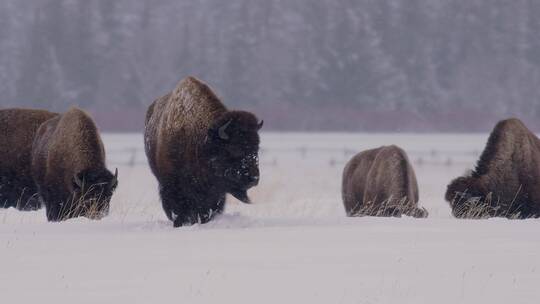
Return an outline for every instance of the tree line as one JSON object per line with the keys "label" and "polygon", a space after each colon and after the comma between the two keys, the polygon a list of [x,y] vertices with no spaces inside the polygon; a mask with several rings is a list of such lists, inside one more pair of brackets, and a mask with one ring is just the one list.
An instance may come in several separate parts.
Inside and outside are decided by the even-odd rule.
{"label": "tree line", "polygon": [[508,116],[518,116],[540,131],[540,53],[540,2],[533,0],[455,0],[386,0],[228,0],[158,0],[91,0],[83,1],[61,0],[0,1],[0,92],[3,106],[39,107],[60,111],[75,104],[90,110],[106,130],[141,130],[145,108],[156,98],[170,91],[180,79],[188,75],[194,75],[208,82],[230,107],[253,111],[265,120],[269,129],[283,130],[418,131],[482,131],[490,129],[496,120]]}

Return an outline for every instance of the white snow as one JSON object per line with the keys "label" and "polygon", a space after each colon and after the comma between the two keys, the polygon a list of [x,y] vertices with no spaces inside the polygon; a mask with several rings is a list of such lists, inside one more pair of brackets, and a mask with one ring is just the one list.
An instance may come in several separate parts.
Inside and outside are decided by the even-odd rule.
{"label": "white snow", "polygon": [[[81,218],[61,223],[47,223],[44,212],[20,212],[12,209],[0,211],[0,303],[156,303],[162,302],[183,303],[506,303],[536,303],[540,276],[540,220],[512,221],[502,219],[480,220],[454,220],[443,197],[447,182],[473,166],[487,139],[487,135],[343,134],[270,134],[262,135],[261,184],[251,192],[254,205],[244,205],[230,197],[226,213],[210,224],[174,229],[162,211],[157,192],[157,185],[146,164],[142,135],[111,134],[104,137],[111,169],[119,167],[119,186],[111,205],[111,214],[100,222]],[[384,145],[397,144],[407,151],[419,178],[421,203],[430,213],[429,219],[346,218],[342,207],[340,189],[342,168],[353,152]]]}

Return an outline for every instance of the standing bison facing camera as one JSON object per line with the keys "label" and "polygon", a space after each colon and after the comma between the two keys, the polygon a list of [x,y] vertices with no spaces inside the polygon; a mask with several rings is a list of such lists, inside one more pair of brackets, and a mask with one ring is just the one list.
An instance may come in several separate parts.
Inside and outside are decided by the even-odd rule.
{"label": "standing bison facing camera", "polygon": [[262,125],[252,113],[241,111],[229,111],[207,85],[192,77],[187,77],[179,83],[172,92],[156,100],[148,109],[145,127],[145,147],[151,170],[158,180],[163,209],[175,227],[209,222],[217,214],[223,213],[226,193],[229,193],[244,203],[250,203],[246,190],[257,185],[259,181],[258,154],[260,140],[258,133]]}
{"label": "standing bison facing camera", "polygon": [[474,170],[469,174],[453,180],[448,186],[445,199],[449,202],[455,217],[462,218],[483,218],[492,217],[523,218],[540,217],[540,141],[519,119],[510,119],[501,121],[497,124],[489,137],[487,144]]}
{"label": "standing bison facing camera", "polygon": [[49,221],[60,221],[75,217],[83,216],[93,219],[99,219],[108,214],[110,200],[117,185],[118,170],[114,175],[105,167],[105,151],[96,126],[91,118],[80,109],[72,108],[65,113],[49,120],[41,125],[34,140],[32,151],[32,167],[33,177],[46,209],[46,214]]}
{"label": "standing bison facing camera", "polygon": [[31,169],[31,152],[33,140],[36,133],[41,124],[54,117],[58,116],[58,114],[42,110],[20,109],[4,109],[0,111],[0,207],[3,208],[15,207],[21,210],[35,210],[41,208],[41,204],[37,192],[32,176]]}
{"label": "standing bison facing camera", "polygon": [[405,152],[397,146],[385,146],[375,149],[363,151],[352,158],[346,166],[343,173],[342,188],[342,196],[347,216],[397,216],[406,215],[421,218],[427,217],[428,213],[424,208],[420,209],[417,205],[419,198],[416,176]]}

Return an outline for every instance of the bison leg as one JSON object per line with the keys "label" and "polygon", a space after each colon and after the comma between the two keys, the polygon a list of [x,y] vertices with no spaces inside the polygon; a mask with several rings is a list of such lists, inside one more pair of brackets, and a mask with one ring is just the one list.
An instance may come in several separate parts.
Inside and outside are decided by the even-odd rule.
{"label": "bison leg", "polygon": [[57,195],[52,194],[47,191],[39,191],[46,209],[46,215],[49,222],[55,222],[62,221],[66,215],[65,208],[63,208],[63,198]]}
{"label": "bison leg", "polygon": [[195,204],[186,203],[182,204],[183,208],[177,211],[178,213],[174,211],[170,211],[174,218],[173,222],[175,227],[187,226],[197,224],[206,224],[212,220],[218,215],[222,213],[224,209],[225,196],[217,200],[219,201],[213,203],[211,207],[203,202],[199,202]]}
{"label": "bison leg", "polygon": [[515,203],[511,206],[504,212],[498,212],[501,213],[496,215],[498,216],[502,216],[506,217],[510,219],[520,219],[537,218],[540,216],[525,203],[523,202],[518,202],[520,203]]}
{"label": "bison leg", "polygon": [[12,207],[11,196],[11,187],[10,187],[8,179],[4,176],[0,176],[0,207],[3,208],[7,208]]}
{"label": "bison leg", "polygon": [[61,207],[59,203],[53,199],[47,198],[48,199],[44,199],[45,203],[46,210],[46,214],[48,221],[52,222],[56,222],[61,221],[62,217]]}
{"label": "bison leg", "polygon": [[198,212],[198,217],[201,224],[207,223],[215,218],[215,216],[222,214],[224,209],[225,203],[225,195],[219,197],[216,201],[208,202],[210,207],[206,207],[206,205],[203,206]]}
{"label": "bison leg", "polygon": [[182,204],[177,201],[179,201],[179,197],[175,191],[170,189],[174,189],[174,186],[170,186],[165,183],[164,185],[160,185],[160,195],[163,209],[168,219],[174,222],[178,217],[179,213],[178,206]]}
{"label": "bison leg", "polygon": [[61,221],[61,212],[59,206],[56,204],[50,204],[46,209],[46,214],[48,221],[52,222],[56,222]]}
{"label": "bison leg", "polygon": [[199,220],[197,216],[193,214],[181,214],[180,216],[179,214],[173,222],[173,226],[176,228],[184,226],[190,226],[199,223]]}
{"label": "bison leg", "polygon": [[19,198],[17,202],[17,209],[24,211],[33,211],[37,210],[41,208],[41,203],[39,200],[39,196],[33,188],[24,188],[21,193]]}
{"label": "bison leg", "polygon": [[178,193],[174,186],[169,186],[165,185],[160,187],[160,194],[162,202],[162,206],[164,211],[166,215],[169,220],[173,221],[175,227],[180,227],[186,225],[192,225],[198,222],[196,210],[193,207],[193,203],[182,195]]}
{"label": "bison leg", "polygon": [[2,175],[0,178],[0,207],[4,208],[17,207],[17,203],[19,199],[19,195],[14,181],[15,177],[12,175]]}
{"label": "bison leg", "polygon": [[173,180],[160,183],[160,193],[163,209],[168,219],[173,222],[175,227],[179,227],[189,225],[193,225],[199,223],[203,224],[209,222],[217,215],[222,213],[225,205],[225,194],[217,195],[210,195],[206,192],[198,192],[200,193],[190,192],[192,195],[188,195],[177,186],[182,182],[177,182]]}
{"label": "bison leg", "polygon": [[0,207],[8,208],[11,207],[15,207],[20,210],[27,211],[40,209],[41,205],[38,198],[37,191],[33,180],[18,175],[10,172],[1,174],[0,179]]}
{"label": "bison leg", "polygon": [[191,209],[185,211],[178,214],[172,212],[175,217],[173,221],[175,227],[187,226],[197,224],[206,224],[212,220],[218,215],[222,213],[224,208],[225,197],[223,197],[211,208],[205,208],[205,206],[201,206],[195,210]]}

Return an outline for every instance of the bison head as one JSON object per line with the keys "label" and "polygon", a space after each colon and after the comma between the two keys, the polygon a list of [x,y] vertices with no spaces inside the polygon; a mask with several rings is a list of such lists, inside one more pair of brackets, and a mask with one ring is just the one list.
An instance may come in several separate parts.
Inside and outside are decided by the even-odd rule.
{"label": "bison head", "polygon": [[248,112],[238,111],[232,111],[225,114],[216,121],[209,130],[206,142],[210,171],[223,189],[244,203],[250,203],[246,190],[258,185],[260,176],[259,169],[258,154],[260,141],[258,132],[262,127],[263,123],[258,121],[254,115]]}
{"label": "bison head", "polygon": [[84,216],[93,219],[100,219],[108,214],[110,201],[115,190],[118,184],[118,171],[116,168],[114,176],[108,169],[103,169],[99,170],[85,170],[80,172],[73,177],[73,203],[72,210],[79,216]]}
{"label": "bison head", "polygon": [[[463,176],[465,177],[460,177],[454,180],[448,185],[446,194],[445,195],[445,199],[450,203],[453,212],[456,217],[462,217],[467,214],[471,214],[476,213],[482,204],[484,204],[487,196],[487,192],[482,185],[478,177],[470,176]],[[472,209],[478,209],[476,210],[470,210]]]}

